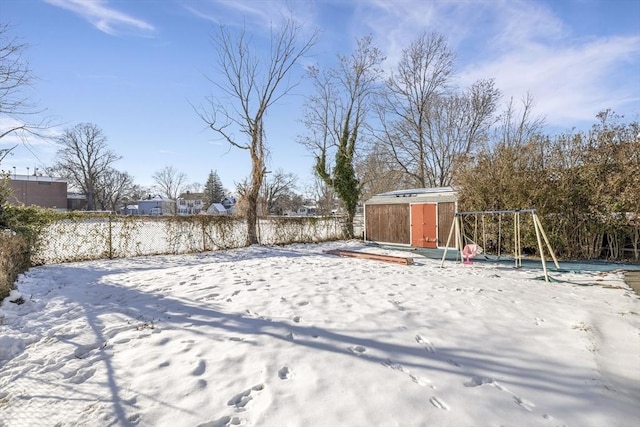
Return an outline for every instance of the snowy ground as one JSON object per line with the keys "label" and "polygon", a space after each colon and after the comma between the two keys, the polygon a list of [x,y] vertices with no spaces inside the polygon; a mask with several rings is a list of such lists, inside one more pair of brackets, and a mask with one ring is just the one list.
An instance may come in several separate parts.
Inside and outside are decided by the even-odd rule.
{"label": "snowy ground", "polygon": [[[297,245],[281,248],[256,247],[194,255],[133,258],[45,266],[31,269],[19,279],[18,288],[0,307],[0,426],[257,426],[639,426],[640,418],[640,299],[624,285],[621,273],[551,273],[562,282],[547,283],[535,279],[542,271],[447,263],[442,270],[437,261],[416,256],[416,265],[407,266],[323,254],[323,249],[344,248],[394,254],[353,242],[339,242],[314,245]],[[24,304],[11,303],[22,296]]]}

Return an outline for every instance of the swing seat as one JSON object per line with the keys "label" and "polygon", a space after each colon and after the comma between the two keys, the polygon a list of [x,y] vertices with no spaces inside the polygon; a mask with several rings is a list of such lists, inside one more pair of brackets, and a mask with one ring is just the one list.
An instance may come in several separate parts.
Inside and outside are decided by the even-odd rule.
{"label": "swing seat", "polygon": [[472,258],[476,256],[478,252],[478,245],[476,244],[468,244],[463,247],[462,255],[465,259],[464,264],[470,265],[471,264],[470,258]]}

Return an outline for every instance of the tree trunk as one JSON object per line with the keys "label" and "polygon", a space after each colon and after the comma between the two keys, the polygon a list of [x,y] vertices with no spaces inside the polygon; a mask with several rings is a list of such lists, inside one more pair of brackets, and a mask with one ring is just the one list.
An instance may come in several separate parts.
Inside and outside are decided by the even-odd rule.
{"label": "tree trunk", "polygon": [[247,245],[259,244],[257,232],[257,197],[253,195],[253,190],[247,196],[248,207],[247,216]]}
{"label": "tree trunk", "polygon": [[344,225],[344,230],[345,238],[348,239],[352,239],[354,236],[354,224],[355,210],[347,209],[347,213],[346,222]]}
{"label": "tree trunk", "polygon": [[251,176],[251,183],[247,193],[248,210],[247,215],[247,245],[259,244],[257,229],[258,211],[258,200],[265,172],[264,159],[264,153],[262,129],[262,124],[261,120],[256,120],[258,129],[253,136],[253,140],[251,152],[252,165]]}

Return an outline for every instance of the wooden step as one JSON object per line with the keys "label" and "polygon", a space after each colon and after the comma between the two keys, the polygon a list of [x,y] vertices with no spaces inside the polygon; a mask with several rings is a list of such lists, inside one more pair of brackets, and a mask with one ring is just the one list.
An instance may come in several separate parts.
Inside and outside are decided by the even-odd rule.
{"label": "wooden step", "polygon": [[358,258],[375,260],[379,261],[409,265],[413,265],[413,258],[407,257],[402,257],[369,253],[349,250],[333,249],[335,250],[330,250],[322,251],[325,253],[345,257],[351,257]]}

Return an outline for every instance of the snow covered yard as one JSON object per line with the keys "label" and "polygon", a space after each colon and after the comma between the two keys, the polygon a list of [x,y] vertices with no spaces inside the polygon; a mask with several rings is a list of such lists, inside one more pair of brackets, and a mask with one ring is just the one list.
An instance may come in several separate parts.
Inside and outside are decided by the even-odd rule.
{"label": "snow covered yard", "polygon": [[[256,247],[192,255],[144,257],[34,267],[19,279],[18,288],[0,306],[0,426],[264,426],[640,426],[640,299],[624,285],[621,273],[551,273],[563,283],[538,281],[541,271],[502,269],[489,265],[447,263],[443,270],[437,261],[415,256],[416,264],[408,266],[327,255],[322,250],[344,248],[394,254],[353,241],[278,247]],[[24,304],[10,303],[22,297]]]}

